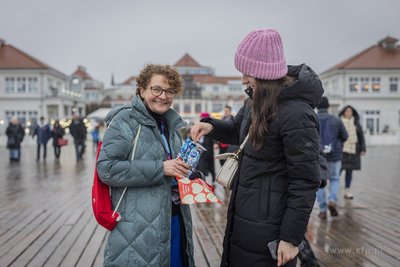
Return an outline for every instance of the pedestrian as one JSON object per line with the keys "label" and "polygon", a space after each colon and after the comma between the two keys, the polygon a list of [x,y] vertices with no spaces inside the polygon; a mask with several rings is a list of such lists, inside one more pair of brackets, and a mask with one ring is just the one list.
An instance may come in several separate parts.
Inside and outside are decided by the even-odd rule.
{"label": "pedestrian", "polygon": [[[287,66],[279,33],[273,29],[261,29],[249,33],[238,47],[235,56],[235,67],[243,73],[242,84],[249,86],[245,91],[249,96],[244,105],[232,120],[225,121],[206,118],[196,123],[191,132],[193,140],[197,140],[206,134],[210,137],[221,142],[238,145],[242,143],[249,133],[249,138],[239,157],[238,168],[233,185],[228,211],[221,266],[270,266],[277,265],[296,266],[299,245],[304,236],[315,199],[315,194],[320,184],[319,141],[318,131],[319,123],[317,116],[313,110],[321,100],[323,89],[318,75],[307,65]],[[268,247],[268,243],[278,240],[277,263],[273,259]]]}
{"label": "pedestrian", "polygon": [[40,161],[40,154],[41,146],[43,146],[43,158],[45,161],[46,157],[47,143],[48,141],[51,137],[51,132],[50,127],[48,123],[45,123],[45,121],[44,117],[40,117],[40,121],[36,126],[34,132],[32,136],[32,140],[37,134],[37,156],[36,161]]}
{"label": "pedestrian", "polygon": [[86,145],[85,144],[86,138],[86,134],[87,132],[86,127],[82,119],[81,120],[78,113],[74,113],[72,122],[71,123],[69,127],[71,135],[73,136],[74,140],[74,146],[75,144],[77,162],[83,159],[82,155],[84,154]]}
{"label": "pedestrian", "polygon": [[[223,154],[228,152],[229,146],[229,144],[225,144],[220,142],[218,143],[216,143],[215,147],[216,149],[219,148],[219,154]],[[222,117],[223,122],[224,121],[228,121],[232,119],[233,117],[231,113],[231,107],[227,105],[226,105],[224,109],[224,117]],[[223,166],[226,160],[222,159],[218,160],[220,161],[221,167]]]}
{"label": "pedestrian", "polygon": [[[202,136],[199,141],[199,142],[206,150],[207,151],[203,152],[196,167],[196,171],[201,171],[206,177],[209,174],[211,174],[213,185],[215,182],[215,176],[214,155],[214,142],[210,137],[206,136]],[[209,113],[205,112],[200,114],[200,119],[210,117]]]}
{"label": "pedestrian", "polygon": [[341,119],[335,115],[329,114],[328,109],[330,107],[329,100],[324,96],[317,108],[318,110],[318,115],[320,122],[320,132],[321,144],[326,155],[328,171],[329,189],[328,205],[327,206],[325,188],[319,189],[317,193],[317,200],[320,210],[319,217],[323,219],[327,218],[327,209],[329,208],[331,216],[338,216],[337,205],[337,196],[340,184],[340,174],[342,162],[343,144],[347,139],[348,135]]}
{"label": "pedestrian", "polygon": [[92,131],[93,148],[93,150],[97,151],[98,146],[99,142],[99,125],[98,123]]}
{"label": "pedestrian", "polygon": [[354,197],[350,190],[351,183],[353,174],[353,170],[361,170],[361,160],[360,155],[364,156],[366,153],[366,149],[365,140],[362,128],[359,122],[359,117],[358,113],[352,106],[348,105],[342,109],[339,115],[345,127],[348,134],[348,138],[346,142],[344,142],[343,147],[342,167],[341,169],[346,171],[345,178],[345,192],[344,197],[347,199],[353,199]]}
{"label": "pedestrian", "polygon": [[58,143],[58,139],[63,137],[65,133],[65,132],[64,128],[60,126],[59,121],[60,120],[56,120],[54,124],[54,127],[52,131],[53,144],[55,156],[55,161],[59,161],[60,154],[61,148]]}
{"label": "pedestrian", "polygon": [[10,123],[6,130],[6,134],[8,138],[7,143],[7,147],[10,151],[9,150],[10,161],[19,161],[20,159],[21,152],[20,151],[21,147],[21,143],[23,140],[25,133],[24,129],[20,125],[18,120],[14,117],[12,117],[10,121]]}
{"label": "pedestrian", "polygon": [[[176,177],[183,178],[188,172],[188,165],[182,161],[176,160],[182,145],[182,140],[179,129],[187,124],[182,119],[171,107],[175,96],[183,92],[183,80],[177,69],[167,65],[147,64],[136,79],[137,84],[136,94],[129,105],[111,110],[105,119],[108,125],[100,152],[97,164],[98,174],[103,183],[111,186],[112,206],[115,207],[125,187],[127,188],[118,210],[122,217],[108,237],[105,249],[104,266],[194,266],[191,211],[189,205],[181,205],[179,199],[172,199],[173,190],[172,186],[176,184]],[[139,124],[141,127],[133,160],[131,162],[134,139],[139,130]]]}

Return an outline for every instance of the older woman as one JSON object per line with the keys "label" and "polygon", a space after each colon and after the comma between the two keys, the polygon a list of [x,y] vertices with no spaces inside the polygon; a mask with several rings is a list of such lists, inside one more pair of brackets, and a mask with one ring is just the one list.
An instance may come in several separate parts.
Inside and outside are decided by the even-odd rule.
{"label": "older woman", "polygon": [[318,133],[319,121],[314,109],[320,101],[323,91],[321,83],[317,75],[311,68],[304,64],[297,66],[287,66],[279,33],[272,29],[262,29],[249,33],[239,46],[235,55],[235,66],[243,74],[242,83],[248,86],[246,92],[249,96],[235,118],[226,122],[209,118],[196,122],[190,133],[194,141],[206,134],[219,142],[240,145],[249,133],[249,138],[241,154],[229,204],[227,223],[223,245],[222,266],[277,266],[267,244],[279,242],[277,254],[278,265],[296,266],[296,257],[299,245],[304,236],[320,182],[320,171],[319,154],[320,142]]}
{"label": "older woman", "polygon": [[[170,108],[176,95],[183,92],[183,79],[177,70],[168,65],[158,65],[148,64],[136,79],[137,85],[136,93],[130,105],[112,110],[105,118],[108,128],[104,136],[103,143],[99,156],[97,164],[98,175],[103,182],[112,187],[112,204],[114,209],[125,187],[128,187],[118,210],[122,217],[108,237],[105,252],[104,266],[194,266],[192,234],[192,222],[190,210],[188,205],[181,205],[179,199],[172,198],[173,191],[171,186],[176,182],[174,177],[182,178],[187,174],[188,164],[175,160],[183,142],[178,129],[186,124],[177,113]],[[131,161],[133,142],[138,131],[139,123],[141,128],[133,161]]]}

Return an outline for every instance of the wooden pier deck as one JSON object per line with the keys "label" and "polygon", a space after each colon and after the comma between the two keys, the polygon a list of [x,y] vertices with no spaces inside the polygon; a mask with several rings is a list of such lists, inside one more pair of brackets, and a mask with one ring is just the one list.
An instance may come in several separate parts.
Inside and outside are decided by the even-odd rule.
{"label": "wooden pier deck", "polygon": [[[48,156],[46,161],[35,162],[36,147],[23,147],[21,163],[8,162],[8,150],[0,146],[0,151],[3,155],[0,165],[0,266],[102,266],[104,247],[107,231],[97,224],[92,214],[91,205],[91,189],[95,154],[91,152],[92,145],[88,143],[84,161],[76,163],[73,145],[61,148],[61,162],[54,162],[53,146],[48,145]],[[310,221],[307,237],[321,266],[400,266],[400,146],[390,147],[369,147],[367,155],[362,160],[363,169],[354,173],[353,191],[355,200],[344,200],[343,195],[343,180],[339,194],[339,217],[323,220],[318,217],[318,209],[315,205]],[[202,204],[192,206],[194,230],[195,259],[197,266],[219,266],[222,250],[222,243],[226,219],[226,206],[219,204]],[[217,185],[217,195],[227,204],[229,200],[229,192]]]}

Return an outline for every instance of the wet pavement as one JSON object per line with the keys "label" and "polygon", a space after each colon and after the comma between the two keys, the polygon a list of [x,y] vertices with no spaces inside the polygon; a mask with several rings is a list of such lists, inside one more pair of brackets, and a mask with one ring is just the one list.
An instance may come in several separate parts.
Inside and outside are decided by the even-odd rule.
{"label": "wet pavement", "polygon": [[[47,159],[36,162],[36,146],[22,147],[21,162],[9,162],[7,149],[0,147],[0,152],[3,156],[0,166],[0,266],[101,266],[107,231],[97,224],[92,214],[91,205],[91,188],[93,176],[95,153],[92,149],[92,144],[88,142],[83,162],[76,162],[74,146],[71,144],[61,149],[61,158],[59,162],[54,161],[53,146],[47,145]],[[323,220],[318,217],[318,209],[316,205],[311,216],[307,236],[321,266],[400,266],[400,185],[400,146],[386,147],[370,147],[362,162],[363,171],[355,171],[351,190],[355,196],[354,200],[343,199],[344,174],[342,174],[341,186],[338,197],[339,216]],[[194,230],[195,258],[197,266],[219,266],[222,249],[222,243],[226,219],[226,206],[221,204],[200,204],[192,206]],[[228,204],[230,192],[218,185],[216,191],[218,196],[224,203]]]}

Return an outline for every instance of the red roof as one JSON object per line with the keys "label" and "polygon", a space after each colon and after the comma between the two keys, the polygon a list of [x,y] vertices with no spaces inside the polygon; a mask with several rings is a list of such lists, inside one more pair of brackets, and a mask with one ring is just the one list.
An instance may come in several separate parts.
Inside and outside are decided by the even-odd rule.
{"label": "red roof", "polygon": [[378,42],[380,43],[371,47],[350,58],[327,70],[322,73],[326,73],[332,71],[336,69],[400,69],[400,46],[395,47],[395,49],[387,49],[383,48],[380,44],[387,42],[395,42],[398,40],[392,37],[388,37]]}
{"label": "red roof", "polygon": [[201,67],[201,65],[194,60],[187,52],[178,62],[174,64],[174,67],[187,67],[191,66],[196,67]]}
{"label": "red roof", "polygon": [[85,80],[90,79],[92,79],[83,69],[79,68],[70,76],[78,75],[76,76],[79,76]]}
{"label": "red roof", "polygon": [[132,81],[136,81],[136,77],[134,76],[132,76],[126,80],[123,84],[126,85],[130,85]]}
{"label": "red roof", "polygon": [[48,69],[57,72],[63,76],[67,76],[59,71],[58,71],[42,62],[38,60],[18,49],[11,45],[7,45],[3,44],[0,48],[0,69]]}
{"label": "red roof", "polygon": [[219,83],[226,84],[231,80],[237,80],[241,81],[242,77],[217,77],[213,75],[193,75],[193,81],[198,82],[202,83],[200,84],[215,83]]}

